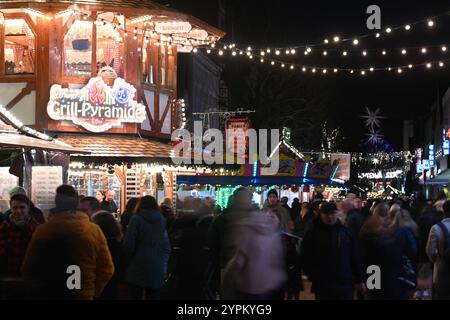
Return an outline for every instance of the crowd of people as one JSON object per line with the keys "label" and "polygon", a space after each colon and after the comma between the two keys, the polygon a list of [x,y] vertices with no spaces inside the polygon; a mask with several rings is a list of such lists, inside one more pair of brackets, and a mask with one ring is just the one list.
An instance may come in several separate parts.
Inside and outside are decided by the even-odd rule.
{"label": "crowd of people", "polygon": [[[305,278],[312,282],[311,289],[317,300],[342,300],[365,299],[375,300],[450,299],[450,203],[442,194],[434,203],[420,195],[412,201],[396,199],[390,201],[362,199],[349,193],[344,200],[327,202],[319,194],[309,203],[295,199],[289,207],[287,197],[280,198],[276,190],[270,190],[262,208],[253,203],[253,194],[244,187],[236,188],[224,211],[210,198],[201,199],[189,196],[178,202],[176,212],[171,199],[164,199],[159,205],[152,195],[129,199],[120,216],[111,190],[92,197],[80,197],[72,186],[62,185],[56,189],[55,206],[46,217],[30,200],[23,189],[16,188],[10,192],[10,208],[0,216],[0,298],[5,299],[233,299],[253,300],[284,299],[299,299]],[[80,268],[79,285],[69,286],[74,266]],[[374,271],[379,270],[379,278],[374,277]]]}

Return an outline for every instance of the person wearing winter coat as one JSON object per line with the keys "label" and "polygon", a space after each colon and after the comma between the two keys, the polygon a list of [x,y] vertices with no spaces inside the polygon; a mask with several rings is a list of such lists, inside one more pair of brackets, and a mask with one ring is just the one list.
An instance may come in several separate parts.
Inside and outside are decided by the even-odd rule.
{"label": "person wearing winter coat", "polygon": [[[29,244],[22,267],[22,271],[26,284],[30,291],[31,297],[37,299],[74,299],[91,300],[100,295],[114,273],[114,267],[105,237],[100,227],[90,221],[89,217],[84,213],[77,211],[79,197],[77,193],[70,185],[62,185],[56,189],[55,208],[49,221],[37,227]],[[79,289],[76,281],[69,281],[71,275],[76,277],[77,271],[80,276]],[[74,288],[69,288],[68,282],[73,284]]]}
{"label": "person wearing winter coat", "polygon": [[[222,284],[224,295],[224,299],[235,299],[252,300],[271,299],[275,297],[283,287],[286,276],[284,264],[284,254],[281,239],[278,233],[280,221],[276,215],[265,215],[258,211],[249,210],[246,215],[235,221],[232,238],[235,238],[237,244],[235,252],[233,256],[224,269],[222,277]],[[251,193],[242,191],[241,194],[241,208],[247,207],[251,209]]]}
{"label": "person wearing winter coat", "polygon": [[128,263],[127,269],[125,275],[125,280],[129,285],[131,298],[134,300],[141,300],[144,294],[147,299],[158,299],[165,280],[168,260],[171,250],[169,239],[166,230],[166,221],[159,210],[158,205],[154,197],[150,196],[145,196],[141,198],[137,208],[138,213],[131,218],[123,243],[124,250]]}
{"label": "person wearing winter coat", "polygon": [[450,265],[446,264],[443,257],[444,255],[445,248],[450,248],[450,243],[446,244],[447,238],[446,240],[445,231],[441,229],[444,227],[450,235],[450,201],[446,201],[443,206],[445,217],[441,222],[441,224],[436,224],[431,228],[426,248],[426,252],[430,260],[434,264],[433,281],[433,300],[450,300]]}
{"label": "person wearing winter coat", "polygon": [[294,228],[294,222],[291,220],[290,211],[283,207],[282,203],[279,200],[277,191],[275,189],[271,189],[267,195],[267,201],[263,207],[263,211],[268,214],[272,214],[277,216],[280,222],[280,231],[286,232],[290,233]]}
{"label": "person wearing winter coat", "polygon": [[302,242],[301,251],[301,265],[305,273],[312,282],[312,289],[315,294],[317,300],[353,300],[354,285],[362,293],[365,289],[358,245],[352,231],[343,225],[338,218],[338,209],[334,203],[324,203],[319,207],[320,215],[319,219],[315,220],[312,227],[306,234]]}
{"label": "person wearing winter coat", "polygon": [[369,290],[365,298],[369,300],[407,300],[411,298],[412,290],[416,287],[417,271],[417,243],[414,232],[410,227],[408,218],[409,214],[401,209],[391,211],[393,219],[389,216],[389,206],[385,203],[378,203],[373,210],[373,214],[362,227],[360,235],[360,242],[364,269],[373,265],[379,266],[381,273],[381,288],[377,289]]}
{"label": "person wearing winter coat", "polygon": [[[121,243],[122,239],[122,233],[120,225],[111,213],[105,211],[101,211],[92,216],[92,222],[100,227],[106,239],[114,266],[114,273],[101,295],[97,298],[100,300],[119,300],[121,297],[120,292],[122,288],[121,286],[123,282],[125,262]],[[99,202],[94,198],[99,203]]]}

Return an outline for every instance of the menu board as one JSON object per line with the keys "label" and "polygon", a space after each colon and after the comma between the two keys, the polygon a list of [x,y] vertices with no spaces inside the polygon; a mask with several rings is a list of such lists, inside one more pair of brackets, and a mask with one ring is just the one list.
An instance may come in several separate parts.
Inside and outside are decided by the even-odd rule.
{"label": "menu board", "polygon": [[55,202],[56,188],[63,183],[63,175],[62,166],[36,166],[32,168],[32,200],[36,207],[42,210],[49,210],[55,206]]}

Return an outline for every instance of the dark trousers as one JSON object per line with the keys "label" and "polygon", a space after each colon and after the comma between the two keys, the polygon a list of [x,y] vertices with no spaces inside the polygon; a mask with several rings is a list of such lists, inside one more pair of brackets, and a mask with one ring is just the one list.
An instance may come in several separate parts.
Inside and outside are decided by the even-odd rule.
{"label": "dark trousers", "polygon": [[129,298],[132,300],[156,300],[160,299],[160,289],[146,288],[129,284],[128,287],[129,294]]}

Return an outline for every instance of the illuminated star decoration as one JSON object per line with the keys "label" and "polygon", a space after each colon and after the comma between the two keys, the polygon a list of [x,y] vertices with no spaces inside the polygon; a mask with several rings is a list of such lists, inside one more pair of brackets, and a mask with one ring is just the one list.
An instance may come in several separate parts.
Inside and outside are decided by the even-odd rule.
{"label": "illuminated star decoration", "polygon": [[380,134],[379,135],[379,130],[376,131],[371,128],[370,131],[370,133],[366,134],[369,138],[368,138],[367,142],[371,144],[376,145],[383,139],[380,138],[384,137]]}
{"label": "illuminated star decoration", "polygon": [[380,109],[378,108],[374,111],[370,110],[367,106],[366,109],[367,115],[360,117],[366,119],[365,124],[365,125],[369,127],[373,130],[374,127],[381,127],[381,124],[380,119],[383,119],[384,117],[380,115]]}

